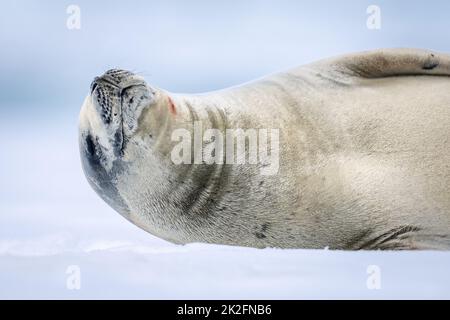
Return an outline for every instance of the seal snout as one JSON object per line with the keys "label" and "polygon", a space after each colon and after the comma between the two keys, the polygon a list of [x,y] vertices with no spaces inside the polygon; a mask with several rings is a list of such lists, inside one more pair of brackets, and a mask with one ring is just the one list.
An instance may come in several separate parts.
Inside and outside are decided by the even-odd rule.
{"label": "seal snout", "polygon": [[[124,108],[128,108],[129,100],[123,100],[132,89],[136,87],[139,87],[141,91],[145,90],[146,84],[142,78],[136,76],[131,72],[124,70],[112,69],[107,71],[102,76],[95,77],[90,87],[90,94],[97,106],[97,110],[106,125],[119,121]],[[130,102],[134,102],[132,98]]]}
{"label": "seal snout", "polygon": [[97,89],[99,85],[106,85],[120,90],[127,86],[138,85],[145,85],[144,81],[131,72],[126,70],[114,69],[110,69],[100,76],[94,78],[93,82],[91,84],[91,95]]}
{"label": "seal snout", "polygon": [[97,81],[104,81],[108,82],[113,85],[120,87],[121,83],[133,77],[135,75],[131,72],[126,70],[116,69],[111,69],[107,71],[103,74],[103,75],[94,79],[94,83]]}
{"label": "seal snout", "polygon": [[127,70],[116,69],[112,69],[107,71],[102,75],[94,79],[90,86],[92,100],[96,107],[97,112],[105,125],[107,126],[110,135],[117,133],[118,129],[120,134],[130,136],[136,131],[139,117],[143,110],[154,102],[155,98],[155,91],[147,85],[144,79]]}

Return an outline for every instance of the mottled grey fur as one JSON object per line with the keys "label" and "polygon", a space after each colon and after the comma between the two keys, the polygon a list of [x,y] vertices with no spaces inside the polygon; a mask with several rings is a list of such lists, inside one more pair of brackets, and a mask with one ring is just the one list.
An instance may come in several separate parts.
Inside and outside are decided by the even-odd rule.
{"label": "mottled grey fur", "polygon": [[[92,94],[87,97],[80,114],[80,149],[84,169],[90,183],[105,200],[129,220],[152,234],[176,243],[201,242],[258,247],[356,249],[450,249],[450,56],[439,53],[407,49],[392,49],[355,54],[322,61],[270,76],[244,85],[202,95],[178,95],[148,86],[142,79],[126,71],[114,70],[97,79]],[[280,129],[280,169],[278,175],[261,176],[258,165],[175,165],[169,158],[174,144],[170,135],[176,127],[191,130],[194,120],[202,120],[205,128],[276,128]]]}

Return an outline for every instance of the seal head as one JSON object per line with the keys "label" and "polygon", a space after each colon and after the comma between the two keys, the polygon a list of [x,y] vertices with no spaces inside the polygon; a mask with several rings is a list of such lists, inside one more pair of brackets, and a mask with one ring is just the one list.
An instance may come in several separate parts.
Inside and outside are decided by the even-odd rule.
{"label": "seal head", "polygon": [[142,78],[128,71],[113,69],[100,76],[95,78],[90,87],[90,93],[85,100],[80,115],[79,144],[83,170],[90,184],[103,200],[120,213],[128,218],[129,214],[129,209],[120,195],[117,186],[117,179],[121,172],[127,168],[127,162],[124,157],[129,139],[136,131],[138,127],[138,121],[144,109],[152,105],[155,93]]}

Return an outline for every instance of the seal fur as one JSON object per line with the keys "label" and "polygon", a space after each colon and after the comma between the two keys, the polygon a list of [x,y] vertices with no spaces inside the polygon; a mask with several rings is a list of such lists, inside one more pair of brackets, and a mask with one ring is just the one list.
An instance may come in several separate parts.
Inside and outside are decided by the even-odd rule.
{"label": "seal fur", "polygon": [[[450,56],[441,53],[411,49],[387,49],[360,53],[324,60],[270,76],[236,87],[200,95],[178,95],[150,86],[141,78],[127,71],[111,70],[95,80],[91,94],[85,99],[80,116],[80,151],[84,170],[89,182],[104,200],[133,223],[157,236],[176,243],[202,242],[256,247],[358,249],[450,249]],[[194,122],[202,120],[203,130],[214,128],[222,131],[228,128],[278,128],[280,132],[280,163],[278,175],[266,176],[260,174],[261,165],[193,164],[176,166],[169,157],[174,144],[171,138],[172,131],[181,127],[193,133]]]}

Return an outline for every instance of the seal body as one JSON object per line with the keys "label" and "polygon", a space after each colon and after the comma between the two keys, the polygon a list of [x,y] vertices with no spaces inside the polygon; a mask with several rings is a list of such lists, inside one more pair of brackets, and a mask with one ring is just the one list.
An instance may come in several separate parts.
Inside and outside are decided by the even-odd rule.
{"label": "seal body", "polygon": [[[240,86],[202,95],[177,95],[149,86],[144,80],[126,71],[112,70],[94,81],[80,113],[80,149],[83,167],[89,182],[104,200],[130,221],[154,235],[176,243],[202,242],[257,247],[355,249],[449,249],[450,243],[450,56],[421,50],[392,49],[356,54],[325,60],[280,73]],[[193,137],[199,121],[202,133],[212,129],[222,133],[231,128],[263,130],[276,129],[279,134],[276,171],[272,174],[261,174],[267,163],[242,164],[193,162],[180,164],[173,161],[174,133],[181,129]],[[189,141],[193,151],[191,157],[195,158],[196,148],[204,148],[207,142]],[[246,145],[245,155],[252,151]]]}

